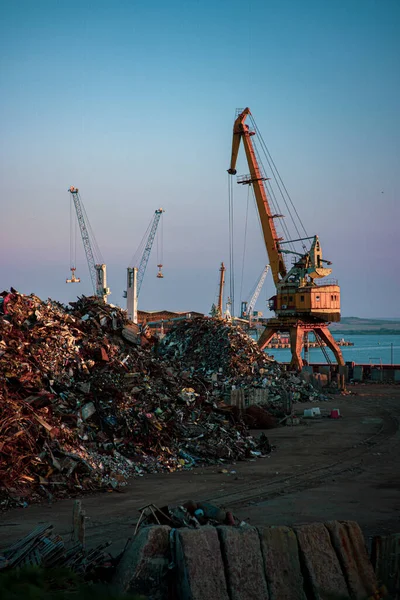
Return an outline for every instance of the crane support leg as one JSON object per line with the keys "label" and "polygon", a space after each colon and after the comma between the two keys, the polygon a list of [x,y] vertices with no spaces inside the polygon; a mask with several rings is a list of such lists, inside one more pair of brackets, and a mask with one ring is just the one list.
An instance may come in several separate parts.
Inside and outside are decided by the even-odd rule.
{"label": "crane support leg", "polygon": [[266,327],[258,341],[258,345],[261,350],[265,348],[274,335],[283,331],[289,332],[291,353],[292,356],[290,366],[291,370],[301,371],[303,366],[303,360],[301,356],[304,343],[304,335],[313,330],[333,353],[339,366],[343,366],[345,362],[341,351],[327,326],[321,323],[312,323],[305,321],[292,320],[291,322],[286,322],[276,319],[270,319]]}
{"label": "crane support leg", "polygon": [[259,348],[262,350],[266,347],[269,342],[276,333],[276,329],[266,327],[262,333],[257,343],[258,343]]}
{"label": "crane support leg", "polygon": [[339,366],[343,366],[346,365],[340,348],[337,344],[330,331],[327,327],[320,327],[315,329],[316,333],[319,335],[322,340],[326,345],[333,353]]}
{"label": "crane support leg", "polygon": [[298,325],[290,327],[289,331],[290,337],[290,342],[292,358],[290,364],[290,368],[301,372],[303,365],[303,361],[301,355],[302,350],[304,341],[304,328]]}

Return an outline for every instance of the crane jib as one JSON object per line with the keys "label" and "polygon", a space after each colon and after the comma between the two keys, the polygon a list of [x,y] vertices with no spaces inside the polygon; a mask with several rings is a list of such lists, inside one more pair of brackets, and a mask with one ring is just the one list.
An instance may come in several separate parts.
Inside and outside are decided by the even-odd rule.
{"label": "crane jib", "polygon": [[247,107],[237,118],[234,124],[233,133],[231,163],[228,173],[232,174],[236,174],[236,165],[241,139],[243,143],[251,176],[238,178],[238,183],[247,184],[252,185],[258,209],[265,244],[271,267],[272,275],[276,285],[286,276],[287,272],[282,253],[279,251],[279,243],[280,239],[277,234],[273,219],[274,217],[270,208],[266,191],[263,183],[267,178],[263,175],[259,166],[251,137],[255,132],[250,132],[249,127],[244,122],[250,111]]}

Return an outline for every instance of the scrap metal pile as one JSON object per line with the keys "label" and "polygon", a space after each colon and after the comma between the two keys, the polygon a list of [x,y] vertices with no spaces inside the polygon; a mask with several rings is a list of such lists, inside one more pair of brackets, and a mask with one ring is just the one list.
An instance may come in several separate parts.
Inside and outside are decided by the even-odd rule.
{"label": "scrap metal pile", "polygon": [[276,363],[263,352],[259,348],[256,343],[240,327],[236,327],[224,321],[199,317],[186,322],[180,322],[171,329],[162,341],[159,352],[164,357],[181,361],[194,372],[209,376],[214,373],[220,373],[229,378],[243,381],[247,377],[251,378],[262,368],[269,368]]}
{"label": "scrap metal pile", "polygon": [[126,319],[124,311],[93,298],[81,298],[69,308],[50,300],[44,302],[34,295],[27,296],[12,290],[1,294],[0,309],[0,506],[4,508],[16,503],[21,505],[38,499],[67,496],[104,487],[110,489],[123,485],[129,475],[187,468],[196,465],[249,458],[269,451],[266,442],[262,447],[250,436],[243,422],[234,422],[230,413],[218,406],[206,379],[175,362],[157,357],[153,350],[128,342],[123,336]]}
{"label": "scrap metal pile", "polygon": [[268,404],[280,403],[289,396],[292,402],[304,402],[326,399],[309,383],[292,373],[286,371],[273,359],[260,349],[256,342],[241,328],[223,320],[203,318],[199,317],[186,322],[181,322],[172,327],[161,342],[158,352],[160,356],[174,361],[194,375],[200,375],[213,384],[213,396],[219,397],[224,393],[236,388],[262,388],[267,391]]}

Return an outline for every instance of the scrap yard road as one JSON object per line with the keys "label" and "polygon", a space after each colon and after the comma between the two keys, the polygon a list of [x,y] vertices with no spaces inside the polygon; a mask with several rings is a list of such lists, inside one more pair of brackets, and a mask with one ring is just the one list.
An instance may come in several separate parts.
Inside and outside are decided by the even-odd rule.
{"label": "scrap yard road", "polygon": [[[122,492],[96,494],[82,498],[87,517],[86,537],[89,547],[108,540],[114,542],[110,549],[113,553],[122,550],[128,538],[133,536],[139,508],[151,503],[161,506],[168,504],[175,505],[191,499],[198,501],[205,500],[232,510],[237,517],[253,525],[292,525],[296,523],[346,519],[358,521],[366,536],[400,532],[400,385],[361,385],[350,388],[356,395],[338,396],[336,400],[313,405],[295,404],[296,413],[301,414],[306,407],[319,406],[323,417],[305,421],[299,426],[283,427],[265,432],[277,449],[266,458],[229,465],[213,466],[183,472],[155,474],[133,479]],[[0,525],[0,548],[28,533],[39,523],[54,523],[56,533],[67,536],[71,529],[73,498],[51,504],[33,505],[23,509],[12,509],[2,515]],[[332,408],[339,408],[343,416],[338,420],[326,418]]]}

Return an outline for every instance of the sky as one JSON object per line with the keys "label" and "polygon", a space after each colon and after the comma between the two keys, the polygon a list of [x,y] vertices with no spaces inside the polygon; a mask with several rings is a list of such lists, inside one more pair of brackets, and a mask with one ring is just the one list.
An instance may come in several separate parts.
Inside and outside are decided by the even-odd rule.
{"label": "sky", "polygon": [[[76,268],[82,283],[66,285],[65,280],[70,274],[70,185],[78,187],[107,268],[112,303],[124,306],[125,273],[156,209],[163,207],[163,280],[156,277],[162,241],[154,244],[139,299],[139,309],[197,310],[207,314],[216,298],[220,262],[229,263],[228,174],[235,109],[249,106],[308,233],[319,235],[325,257],[333,262],[333,274],[341,284],[342,316],[400,317],[399,253],[400,55],[400,3],[396,0],[185,0],[113,0],[0,0],[0,107],[1,199],[0,286],[66,302],[91,293],[91,283],[82,244],[78,239]],[[268,260],[253,204],[250,200],[246,231],[247,189],[234,185],[235,308],[247,297]],[[275,293],[270,273],[256,308],[270,315],[264,301]],[[238,173],[249,172],[241,150],[238,162]]]}

